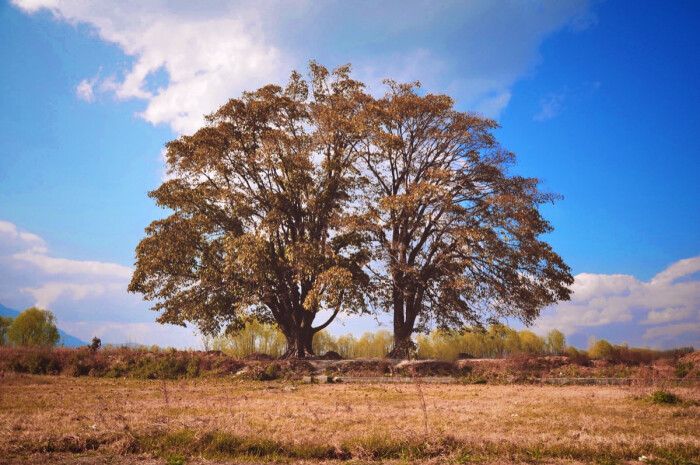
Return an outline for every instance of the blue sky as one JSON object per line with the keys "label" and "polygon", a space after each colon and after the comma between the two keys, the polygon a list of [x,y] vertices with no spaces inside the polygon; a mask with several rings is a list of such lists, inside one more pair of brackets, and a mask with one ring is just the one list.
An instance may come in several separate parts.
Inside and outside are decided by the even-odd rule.
{"label": "blue sky", "polygon": [[[61,328],[86,340],[97,334],[106,342],[128,341],[183,346],[198,344],[192,330],[157,325],[146,303],[124,291],[144,226],[163,214],[145,194],[162,182],[164,142],[197,129],[204,115],[240,93],[271,82],[283,83],[292,69],[304,69],[310,58],[329,66],[352,62],[356,77],[381,94],[381,79],[420,80],[426,90],[455,96],[460,110],[475,110],[500,121],[499,141],[519,156],[515,172],[543,179],[545,189],[562,194],[565,199],[542,210],[556,229],[548,238],[577,275],[573,300],[544,311],[534,330],[563,329],[573,343],[583,347],[591,333],[618,343],[665,347],[700,343],[700,182],[700,63],[700,4],[694,1],[660,2],[645,1],[285,2],[236,3],[204,2],[195,8],[188,2],[79,2],[44,0],[20,0],[0,3],[0,103],[0,303],[18,309],[37,304],[54,310]],[[347,318],[330,328],[335,334],[376,329],[375,320]]]}

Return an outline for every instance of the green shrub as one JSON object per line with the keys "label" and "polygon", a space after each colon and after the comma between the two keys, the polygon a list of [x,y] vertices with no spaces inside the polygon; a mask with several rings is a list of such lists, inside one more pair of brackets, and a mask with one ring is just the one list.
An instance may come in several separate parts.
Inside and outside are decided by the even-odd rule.
{"label": "green shrub", "polygon": [[676,404],[681,402],[680,398],[674,394],[664,390],[655,390],[649,397],[649,401],[650,399],[653,403],[660,404]]}
{"label": "green shrub", "polygon": [[167,457],[166,465],[183,465],[186,463],[185,459],[182,455],[178,454],[175,455]]}
{"label": "green shrub", "polygon": [[264,371],[264,376],[262,380],[274,380],[279,378],[280,376],[280,367],[277,363],[272,363],[268,365]]}
{"label": "green shrub", "polygon": [[199,376],[200,370],[200,358],[196,356],[190,357],[187,367],[186,374],[187,378],[195,378]]}
{"label": "green shrub", "polygon": [[678,378],[684,378],[688,375],[693,371],[693,364],[691,361],[683,362],[681,361],[677,363],[675,371],[675,376]]}
{"label": "green shrub", "polygon": [[127,376],[128,371],[127,367],[121,362],[116,362],[118,363],[113,364],[105,374],[105,377],[112,378],[118,378]]}

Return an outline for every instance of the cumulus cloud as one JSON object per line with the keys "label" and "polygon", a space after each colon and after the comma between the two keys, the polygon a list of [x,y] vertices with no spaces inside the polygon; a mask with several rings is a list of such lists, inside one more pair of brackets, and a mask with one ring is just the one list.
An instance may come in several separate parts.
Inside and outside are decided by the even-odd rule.
{"label": "cumulus cloud", "polygon": [[83,300],[89,297],[96,297],[104,294],[107,292],[120,292],[125,290],[124,283],[100,283],[80,284],[68,282],[47,282],[36,288],[29,287],[21,288],[20,291],[31,294],[35,300],[35,306],[42,308],[49,308],[59,297],[68,296],[71,300],[76,301]]}
{"label": "cumulus cloud", "polygon": [[510,101],[510,87],[520,78],[530,72],[539,60],[538,47],[546,36],[566,26],[578,31],[595,23],[587,0],[516,2],[505,4],[484,0],[461,3],[440,4],[418,0],[407,2],[321,2],[295,1],[191,3],[177,0],[168,2],[49,0],[13,0],[14,4],[30,15],[46,9],[59,21],[90,26],[101,40],[118,46],[131,60],[118,76],[84,79],[75,87],[78,98],[94,101],[96,92],[109,92],[119,99],[143,99],[147,106],[138,116],[154,124],[166,123],[177,133],[189,133],[201,126],[204,114],[210,113],[230,98],[269,82],[284,83],[292,68],[304,68],[308,59],[316,58],[331,65],[352,62],[361,77],[378,89],[382,78],[389,77],[403,81],[421,80],[429,92],[453,92],[464,109],[473,109],[497,118]]}
{"label": "cumulus cloud", "polygon": [[651,328],[646,331],[643,337],[646,340],[664,340],[673,339],[679,336],[690,333],[694,334],[696,337],[700,332],[700,322],[693,322],[695,323],[676,324]]}
{"label": "cumulus cloud", "polygon": [[700,341],[700,332],[697,327],[700,322],[700,280],[695,276],[700,270],[700,255],[673,263],[648,281],[642,281],[633,276],[619,274],[613,275],[582,273],[575,276],[575,281],[572,287],[573,293],[571,301],[561,303],[545,311],[535,326],[543,331],[556,327],[568,334],[576,333],[587,328],[600,328],[606,325],[623,323],[632,328],[636,327],[638,335],[644,331],[643,341],[647,343],[662,343],[667,337],[684,334],[691,340]]}
{"label": "cumulus cloud", "polygon": [[93,261],[79,261],[62,258],[57,258],[46,255],[47,249],[33,249],[28,250],[17,253],[12,256],[15,260],[30,263],[42,271],[48,274],[83,274],[97,276],[110,276],[125,279],[130,279],[132,272],[131,268],[117,264]]}
{"label": "cumulus cloud", "polygon": [[[73,24],[85,24],[90,26],[102,40],[116,45],[133,60],[122,76],[105,78],[98,87],[96,78],[81,81],[76,88],[78,97],[89,101],[94,100],[95,89],[111,91],[119,99],[141,99],[147,102],[146,108],[138,116],[153,124],[166,123],[179,133],[191,132],[201,125],[203,115],[212,111],[233,95],[283,77],[280,70],[289,68],[277,48],[266,43],[254,10],[240,5],[214,4],[193,6],[188,2],[143,2],[139,1],[109,2],[14,0],[14,4],[30,14],[46,8],[58,19]],[[167,73],[167,82],[155,89],[150,85],[151,79],[160,71]]]}
{"label": "cumulus cloud", "polygon": [[27,232],[19,231],[16,225],[10,222],[0,221],[0,236],[4,236],[2,238],[4,242],[20,242],[26,244],[33,250],[45,250],[45,241],[40,237],[34,234]]}
{"label": "cumulus cloud", "polygon": [[59,328],[86,341],[96,335],[106,342],[118,343],[129,342],[187,347],[196,345],[197,339],[191,330],[168,325],[164,326],[154,322],[155,315],[139,297],[128,293],[126,289],[133,269],[120,264],[95,261],[84,261],[52,256],[49,245],[38,235],[22,230],[10,222],[0,220],[0,304],[19,310],[32,306],[53,310],[58,320]]}

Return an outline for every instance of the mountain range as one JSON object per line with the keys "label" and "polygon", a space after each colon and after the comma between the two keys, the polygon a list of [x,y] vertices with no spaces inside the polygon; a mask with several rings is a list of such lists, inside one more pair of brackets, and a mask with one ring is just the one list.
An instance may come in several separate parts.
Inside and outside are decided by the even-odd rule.
{"label": "mountain range", "polygon": [[[81,346],[89,344],[88,343],[66,333],[59,328],[59,334],[61,338],[59,345],[63,345],[69,347],[74,347]],[[20,314],[20,312],[16,310],[6,307],[0,303],[0,316],[8,316],[14,318]]]}

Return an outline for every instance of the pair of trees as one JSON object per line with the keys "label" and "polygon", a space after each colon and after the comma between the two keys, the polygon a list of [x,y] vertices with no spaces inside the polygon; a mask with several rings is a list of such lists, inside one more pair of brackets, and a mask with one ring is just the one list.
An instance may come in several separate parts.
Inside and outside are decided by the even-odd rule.
{"label": "pair of trees", "polygon": [[55,316],[49,311],[33,307],[25,310],[13,319],[9,317],[0,317],[0,345],[11,344],[29,346],[36,346],[43,345],[54,346],[60,341],[60,335],[57,328]]}
{"label": "pair of trees", "polygon": [[[152,300],[160,323],[195,324],[205,333],[237,330],[251,317],[263,322],[276,322],[287,339],[288,356],[302,357],[313,352],[313,335],[327,327],[339,313],[362,313],[380,309],[394,313],[394,356],[403,356],[411,349],[413,331],[426,331],[432,323],[444,328],[483,325],[511,315],[530,323],[544,306],[569,297],[570,269],[540,236],[552,228],[538,213],[538,206],[556,197],[539,191],[537,180],[507,174],[515,156],[501,148],[493,135],[497,123],[474,114],[455,111],[453,99],[443,95],[419,95],[419,85],[387,81],[388,93],[381,99],[365,93],[363,84],[351,78],[349,65],[330,71],[312,61],[308,81],[295,71],[286,88],[270,85],[231,100],[208,118],[205,128],[166,144],[171,179],[149,194],[162,207],[173,211],[167,218],[152,222],[136,250],[136,269],[128,289]],[[314,327],[315,318],[322,310],[325,321]]]}

